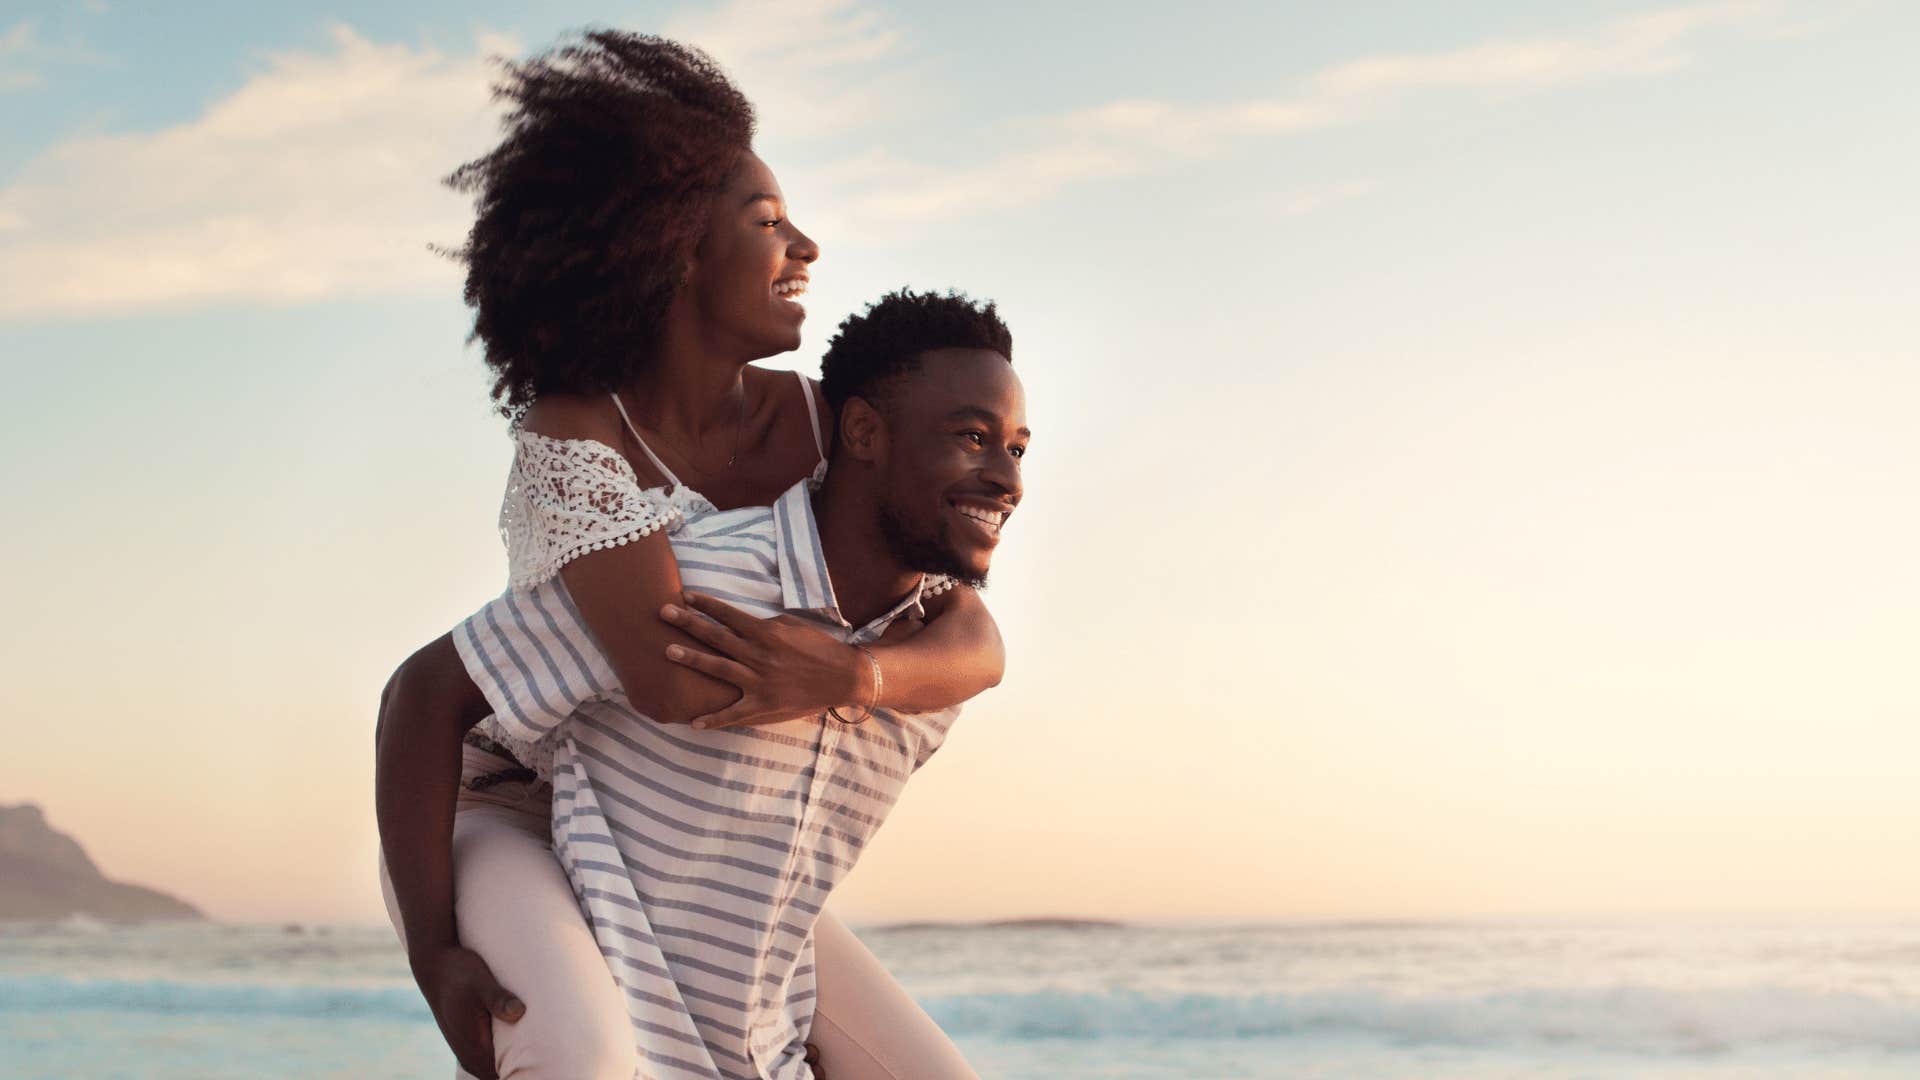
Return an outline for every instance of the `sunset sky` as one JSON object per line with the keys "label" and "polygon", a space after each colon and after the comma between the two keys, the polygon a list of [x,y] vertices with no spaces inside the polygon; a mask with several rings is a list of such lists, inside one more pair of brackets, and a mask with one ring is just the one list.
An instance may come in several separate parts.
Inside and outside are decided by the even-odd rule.
{"label": "sunset sky", "polygon": [[1920,909],[1920,427],[1920,101],[1912,71],[1920,8],[1899,2],[1493,3],[868,4],[857,0],[741,0],[723,5],[299,4],[6,3],[0,14],[0,349],[9,415],[0,432],[6,618],[0,619],[1,803],[37,801],[114,876],[168,889],[226,919],[379,921],[370,742],[377,692],[396,662],[501,590],[506,564],[494,524],[511,447],[490,405],[456,266],[427,249],[461,241],[470,208],[438,181],[494,139],[488,56],[527,54],[590,22],[672,35],[718,55],[761,109],[759,151],[781,178],[796,222],[821,242],[804,348],[771,364],[811,369],[837,321],[892,287],[957,287],[998,300],[1014,331],[1035,434],[1023,507],[1008,529],[988,595],[1012,650],[1007,682],[973,704],[836,901],[850,921],[1062,914],[1171,919],[1688,913],[1911,913]]}

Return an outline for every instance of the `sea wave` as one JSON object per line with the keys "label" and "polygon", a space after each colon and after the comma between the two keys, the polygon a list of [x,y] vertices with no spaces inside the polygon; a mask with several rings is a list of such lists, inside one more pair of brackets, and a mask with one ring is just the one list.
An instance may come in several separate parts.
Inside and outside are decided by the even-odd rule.
{"label": "sea wave", "polygon": [[163,980],[76,979],[52,976],[0,976],[0,1014],[97,1011],[157,1015],[261,1016],[310,1019],[338,1019],[431,1020],[431,1015],[420,993],[413,987],[370,987],[257,984],[197,983]]}
{"label": "sea wave", "polygon": [[1920,1002],[1789,988],[1674,989],[1647,987],[1544,988],[1455,995],[1402,995],[1372,990],[1255,995],[1042,992],[959,995],[922,1001],[927,1010],[950,1034],[1015,1040],[1226,1039],[1320,1035],[1400,1042],[1485,1046],[1541,1045],[1662,1053],[1706,1053],[1786,1044],[1920,1053]]}
{"label": "sea wave", "polygon": [[[954,995],[922,999],[927,1010],[951,1035],[1013,1041],[1054,1040],[1085,1041],[1334,1037],[1398,1043],[1502,1047],[1540,1046],[1695,1055],[1790,1044],[1920,1054],[1920,1002],[1847,993],[1785,988],[1676,989],[1645,987],[1589,988],[1546,988],[1452,995],[1404,995],[1366,989],[1265,995],[1039,992]],[[330,1020],[432,1021],[427,1006],[412,986],[367,987],[77,979],[51,976],[0,976],[0,1014],[88,1012],[182,1016],[252,1016]]]}

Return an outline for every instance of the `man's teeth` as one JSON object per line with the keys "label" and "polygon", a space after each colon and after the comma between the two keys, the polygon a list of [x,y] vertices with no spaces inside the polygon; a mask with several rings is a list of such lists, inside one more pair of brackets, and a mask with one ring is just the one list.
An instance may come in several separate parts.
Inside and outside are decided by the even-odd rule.
{"label": "man's teeth", "polygon": [[775,296],[785,297],[798,295],[806,292],[807,281],[795,279],[775,283],[772,288]]}
{"label": "man's teeth", "polygon": [[990,511],[976,508],[961,506],[958,511],[963,515],[980,522],[992,531],[997,532],[1008,515],[1005,511]]}

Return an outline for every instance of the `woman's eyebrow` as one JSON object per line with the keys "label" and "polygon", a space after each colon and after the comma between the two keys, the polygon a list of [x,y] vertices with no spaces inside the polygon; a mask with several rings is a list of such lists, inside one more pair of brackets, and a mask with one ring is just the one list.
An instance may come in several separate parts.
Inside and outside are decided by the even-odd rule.
{"label": "woman's eyebrow", "polygon": [[764,200],[778,204],[782,201],[779,196],[771,193],[757,192],[747,196],[743,202],[742,206],[750,205],[755,202]]}

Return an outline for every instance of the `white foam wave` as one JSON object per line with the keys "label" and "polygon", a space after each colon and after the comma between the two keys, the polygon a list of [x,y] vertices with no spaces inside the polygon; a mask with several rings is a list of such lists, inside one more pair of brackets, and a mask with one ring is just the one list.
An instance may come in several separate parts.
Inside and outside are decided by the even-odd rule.
{"label": "white foam wave", "polygon": [[329,1019],[340,1018],[431,1019],[423,998],[413,987],[356,987],[304,985],[206,984],[161,980],[133,981],[36,976],[0,977],[0,1013],[101,1011],[106,1012],[170,1015],[237,1015]]}
{"label": "white foam wave", "polygon": [[1053,992],[961,995],[924,1001],[929,1012],[949,1033],[1017,1040],[1042,1039],[1099,1040],[1115,1038],[1204,1039],[1329,1035],[1408,1042],[1482,1046],[1549,1045],[1663,1053],[1711,1053],[1747,1047],[1796,1044],[1920,1053],[1920,1002],[1782,988],[1683,990],[1640,987],[1596,989],[1549,988],[1444,996],[1410,996],[1367,990],[1250,996]]}

